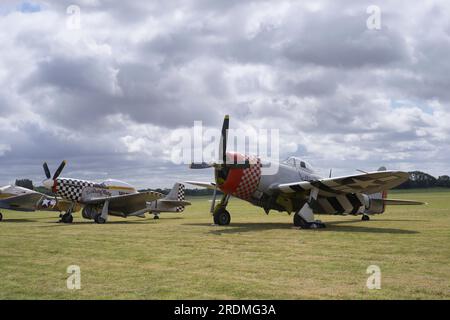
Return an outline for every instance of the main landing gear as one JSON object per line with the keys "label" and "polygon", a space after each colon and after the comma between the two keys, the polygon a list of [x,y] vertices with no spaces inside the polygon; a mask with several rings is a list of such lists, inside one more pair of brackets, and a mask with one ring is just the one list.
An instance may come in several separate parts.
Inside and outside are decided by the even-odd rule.
{"label": "main landing gear", "polygon": [[294,214],[293,222],[294,226],[299,227],[303,229],[311,229],[326,228],[325,224],[318,220],[314,220],[313,206],[317,200],[319,189],[315,188],[310,191],[309,200],[305,203],[301,209]]}
{"label": "main landing gear", "polygon": [[229,225],[231,221],[231,217],[229,212],[226,209],[226,207],[230,198],[230,195],[224,194],[220,202],[217,206],[214,207],[214,201],[216,200],[213,200],[213,206],[212,204],[213,212],[213,218],[214,224],[219,225]]}
{"label": "main landing gear", "polygon": [[73,222],[73,218],[72,214],[74,209],[76,205],[77,204],[73,202],[70,206],[66,213],[62,214],[60,214],[60,220],[59,222],[65,223],[69,223],[69,224]]}
{"label": "main landing gear", "polygon": [[369,221],[370,219],[371,218],[367,215],[365,215],[363,214],[361,218],[362,221]]}
{"label": "main landing gear", "polygon": [[0,221],[4,220],[3,219],[3,216],[1,212],[0,213]]}
{"label": "main landing gear", "polygon": [[103,207],[101,213],[96,214],[94,218],[95,223],[100,224],[104,224],[107,222],[109,213],[109,200],[106,200],[103,205]]}

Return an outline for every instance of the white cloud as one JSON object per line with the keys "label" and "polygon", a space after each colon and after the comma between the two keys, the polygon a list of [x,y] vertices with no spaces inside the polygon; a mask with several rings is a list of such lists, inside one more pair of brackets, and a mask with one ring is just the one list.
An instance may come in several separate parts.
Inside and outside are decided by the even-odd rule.
{"label": "white cloud", "polygon": [[219,128],[224,114],[231,113],[232,128],[279,129],[282,157],[292,153],[305,157],[324,173],[331,167],[346,174],[356,168],[373,169],[381,165],[408,170],[419,169],[436,175],[449,173],[450,116],[449,63],[450,6],[444,1],[418,3],[381,1],[382,27],[380,31],[366,30],[367,8],[361,3],[326,1],[300,3],[296,1],[219,1],[215,2],[175,1],[169,3],[117,2],[97,0],[80,2],[82,30],[72,31],[65,27],[67,7],[71,1],[37,1],[41,11],[24,13],[16,10],[17,1],[5,1],[5,10],[0,11],[0,40],[4,49],[0,53],[0,163],[4,169],[0,173],[0,184],[7,183],[19,175],[40,179],[42,175],[40,165],[45,159],[56,165],[64,158],[71,160],[66,173],[79,174],[86,178],[97,172],[131,181],[142,187],[168,185],[180,178],[203,173],[189,171],[185,166],[175,166],[169,161],[176,142],[170,139],[172,132],[183,132],[197,120],[202,120],[206,128]]}

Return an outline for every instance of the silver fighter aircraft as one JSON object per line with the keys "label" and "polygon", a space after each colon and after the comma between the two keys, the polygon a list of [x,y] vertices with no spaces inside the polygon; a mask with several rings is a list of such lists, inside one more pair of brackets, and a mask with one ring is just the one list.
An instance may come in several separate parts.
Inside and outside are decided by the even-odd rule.
{"label": "silver fighter aircraft", "polygon": [[[408,172],[394,171],[388,171],[382,167],[378,171],[340,177],[321,178],[307,162],[299,158],[291,157],[280,163],[278,173],[270,175],[262,175],[262,169],[268,162],[255,156],[226,151],[229,122],[229,117],[225,116],[222,128],[220,147],[220,160],[216,163],[192,163],[190,168],[195,169],[214,168],[215,182],[186,181],[186,183],[215,190],[211,210],[215,224],[222,225],[229,225],[231,218],[226,207],[231,196],[240,198],[264,209],[267,215],[271,209],[283,212],[294,213],[293,221],[294,225],[305,229],[326,227],[321,221],[315,219],[315,214],[352,215],[362,215],[362,220],[369,220],[370,215],[384,213],[386,205],[421,205],[423,202],[387,199],[387,190],[395,187],[408,180],[409,176]],[[217,189],[225,193],[219,203],[215,205]]]}

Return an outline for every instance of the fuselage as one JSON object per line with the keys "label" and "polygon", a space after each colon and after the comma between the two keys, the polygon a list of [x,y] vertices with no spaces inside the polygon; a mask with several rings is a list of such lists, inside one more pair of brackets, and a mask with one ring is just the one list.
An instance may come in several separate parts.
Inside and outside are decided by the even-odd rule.
{"label": "fuselage", "polygon": [[[225,193],[249,202],[264,209],[267,213],[271,210],[294,212],[298,211],[308,200],[309,194],[294,194],[288,195],[277,192],[272,187],[280,184],[293,183],[301,181],[313,181],[322,179],[307,162],[295,157],[288,158],[286,161],[274,164],[278,166],[278,170],[272,174],[264,174],[263,168],[270,163],[255,156],[245,156],[241,154],[232,152],[227,152],[227,158],[231,164],[233,162],[242,163],[247,159],[253,164],[248,168],[215,168],[215,178],[219,189]],[[358,193],[354,194],[341,195],[333,197],[319,197],[314,209],[315,213],[332,214],[362,214],[370,205],[370,199],[368,195]],[[373,213],[382,213],[385,208],[381,208]]]}
{"label": "fuselage", "polygon": [[107,180],[101,183],[86,180],[67,178],[59,178],[54,180],[52,191],[62,198],[66,200],[83,204],[83,197],[94,194],[97,196],[103,196],[107,197],[128,194],[133,193],[137,193],[137,190],[129,184],[118,180]]}

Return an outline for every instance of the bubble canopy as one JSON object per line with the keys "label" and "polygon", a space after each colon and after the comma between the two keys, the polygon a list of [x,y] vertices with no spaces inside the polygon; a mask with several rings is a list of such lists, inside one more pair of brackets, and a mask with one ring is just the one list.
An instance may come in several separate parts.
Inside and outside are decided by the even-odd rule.
{"label": "bubble canopy", "polygon": [[130,185],[130,184],[123,181],[113,179],[109,179],[102,182],[100,184],[106,187],[116,187],[126,189],[131,189],[135,190],[134,186]]}

